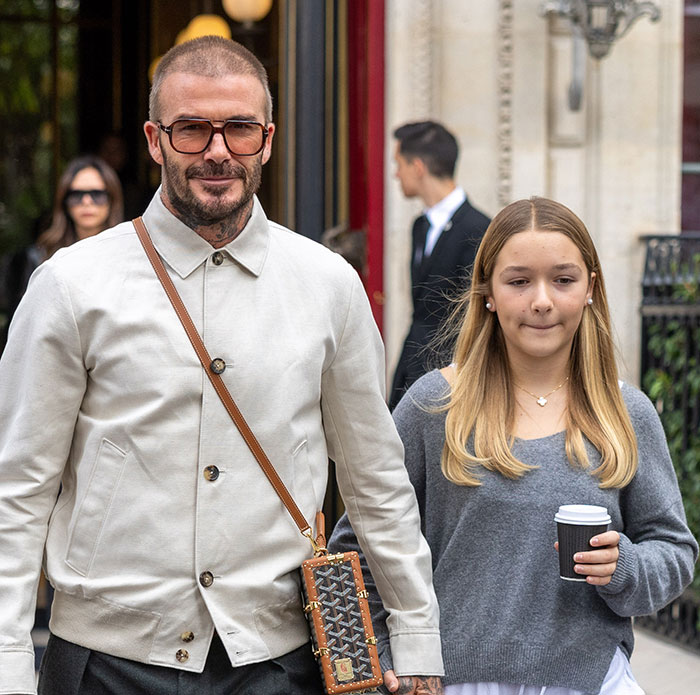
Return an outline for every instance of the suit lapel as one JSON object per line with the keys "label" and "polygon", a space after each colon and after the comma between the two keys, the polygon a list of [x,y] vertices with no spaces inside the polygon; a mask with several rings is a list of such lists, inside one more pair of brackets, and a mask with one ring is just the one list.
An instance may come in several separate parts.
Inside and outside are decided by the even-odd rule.
{"label": "suit lapel", "polygon": [[429,276],[438,259],[443,255],[450,252],[450,247],[452,244],[452,229],[456,222],[459,226],[459,218],[467,213],[471,206],[467,199],[463,203],[454,213],[443,229],[431,253],[428,257],[424,257],[415,276],[414,287],[418,284],[423,283]]}

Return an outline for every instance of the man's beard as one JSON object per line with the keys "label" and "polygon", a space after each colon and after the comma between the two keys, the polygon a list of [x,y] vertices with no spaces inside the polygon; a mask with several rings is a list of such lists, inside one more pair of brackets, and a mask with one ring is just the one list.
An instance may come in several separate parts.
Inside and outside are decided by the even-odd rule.
{"label": "man's beard", "polygon": [[[249,208],[252,198],[260,187],[262,166],[261,159],[256,156],[253,166],[249,169],[231,161],[220,163],[193,164],[184,171],[176,166],[163,151],[164,169],[163,184],[168,200],[182,221],[194,229],[200,226],[208,226],[237,218]],[[218,187],[207,189],[210,194],[219,199],[208,202],[199,199],[188,184],[191,178],[210,177],[228,177],[241,180],[242,191],[237,199],[228,201],[224,199],[231,190]]]}

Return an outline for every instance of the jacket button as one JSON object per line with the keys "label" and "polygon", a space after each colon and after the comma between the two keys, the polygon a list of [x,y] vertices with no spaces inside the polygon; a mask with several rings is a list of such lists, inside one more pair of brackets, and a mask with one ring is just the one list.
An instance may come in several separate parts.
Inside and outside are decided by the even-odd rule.
{"label": "jacket button", "polygon": [[204,475],[205,479],[212,482],[218,479],[219,475],[219,470],[216,466],[210,465],[212,466],[207,466],[204,470]]}
{"label": "jacket button", "polygon": [[218,266],[222,264],[224,260],[224,256],[221,252],[217,251],[211,257],[213,263]]}
{"label": "jacket button", "polygon": [[199,581],[201,585],[205,587],[209,587],[213,584],[214,580],[213,574],[208,571],[204,571],[199,576]]}
{"label": "jacket button", "polygon": [[175,657],[176,658],[178,662],[182,663],[186,662],[189,658],[189,653],[187,650],[181,649],[176,652]]}
{"label": "jacket button", "polygon": [[224,360],[220,358],[216,358],[211,361],[210,367],[211,371],[216,374],[220,374],[223,373],[226,367],[226,364]]}
{"label": "jacket button", "polygon": [[181,639],[182,641],[187,643],[193,641],[195,637],[194,633],[190,631],[186,631],[181,634]]}

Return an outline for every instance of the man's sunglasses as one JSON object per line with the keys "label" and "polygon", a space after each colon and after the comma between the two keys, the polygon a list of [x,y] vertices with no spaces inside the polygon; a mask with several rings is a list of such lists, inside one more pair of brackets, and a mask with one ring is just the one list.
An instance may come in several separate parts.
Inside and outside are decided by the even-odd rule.
{"label": "man's sunglasses", "polygon": [[219,133],[223,136],[226,147],[234,156],[253,156],[262,151],[269,133],[268,129],[262,124],[254,121],[234,120],[227,120],[220,126],[216,126],[207,119],[192,118],[175,120],[170,126],[166,126],[159,122],[158,127],[168,135],[172,149],[182,154],[199,154],[205,151],[210,145],[215,134]]}

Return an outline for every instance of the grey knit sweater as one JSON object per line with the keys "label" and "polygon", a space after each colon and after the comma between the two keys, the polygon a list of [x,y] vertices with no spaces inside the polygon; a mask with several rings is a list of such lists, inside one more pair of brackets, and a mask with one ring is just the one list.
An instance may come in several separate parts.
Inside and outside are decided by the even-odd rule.
{"label": "grey knit sweater", "polygon": [[[444,478],[439,464],[444,441],[445,413],[431,412],[449,387],[440,373],[435,370],[414,383],[393,414],[406,451],[406,465],[418,498],[425,534],[431,549],[435,588],[440,606],[442,645],[447,684],[492,681],[541,686],[561,686],[589,693],[598,693],[618,644],[629,657],[634,644],[630,616],[648,614],[661,608],[678,595],[691,580],[699,546],[688,530],[678,487],[659,417],[646,395],[625,384],[621,390],[638,438],[639,468],[632,482],[624,489],[601,489],[590,473],[570,465],[566,457],[564,432],[536,440],[516,440],[512,451],[519,460],[540,467],[515,481],[483,469],[480,487],[457,486]],[[612,528],[620,532],[620,558],[611,582],[603,588],[559,579],[554,516],[560,504],[590,503],[607,507],[612,518]],[[358,547],[346,516],[340,519],[328,546],[335,552]],[[384,667],[390,666],[390,655],[380,601],[372,604]],[[594,466],[599,459],[597,451],[588,444],[589,457]],[[371,576],[367,576],[370,592],[376,597]]]}

